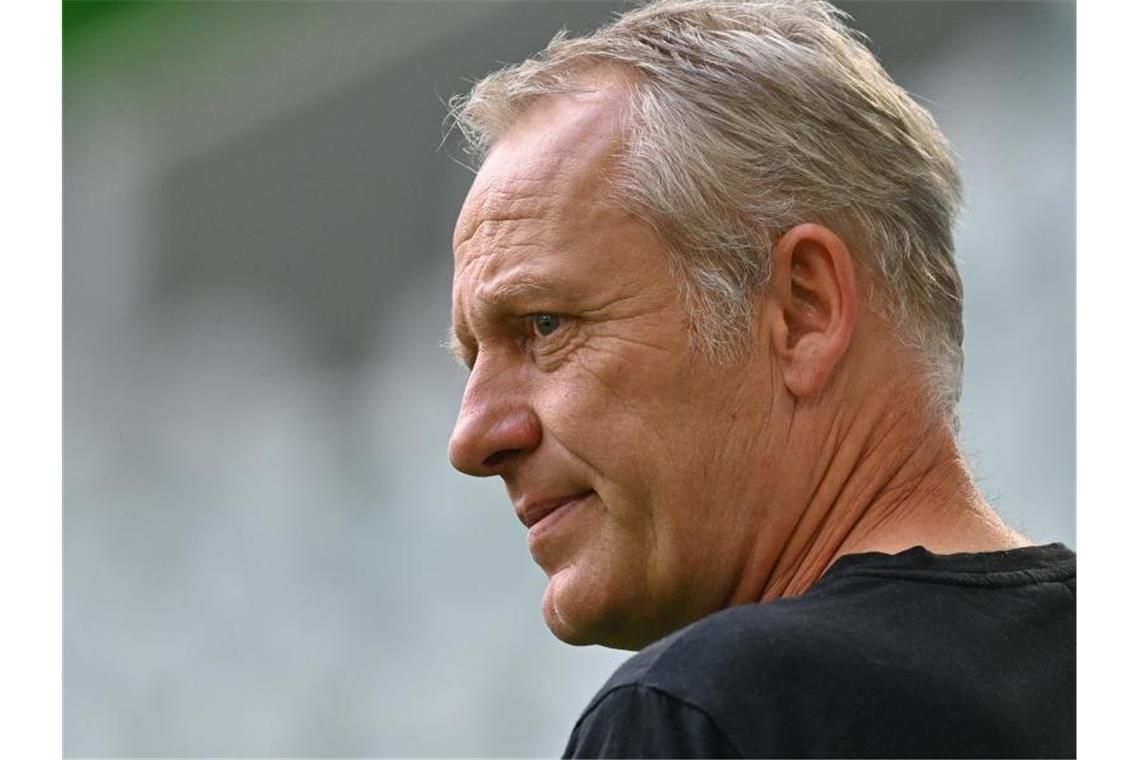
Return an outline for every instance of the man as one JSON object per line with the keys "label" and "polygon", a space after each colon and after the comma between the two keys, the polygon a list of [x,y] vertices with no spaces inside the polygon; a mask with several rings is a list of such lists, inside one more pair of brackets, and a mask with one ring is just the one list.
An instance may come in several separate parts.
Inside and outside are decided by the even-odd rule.
{"label": "man", "polygon": [[453,466],[474,476],[501,476],[527,535],[532,556],[550,577],[542,604],[547,625],[560,640],[638,650],[591,702],[571,734],[567,756],[1058,756],[1075,754],[1075,554],[1059,544],[1034,546],[1005,526],[977,491],[957,447],[955,410],[962,372],[962,286],[953,259],[952,228],[961,184],[944,139],[929,116],[895,85],[827,3],[689,1],[646,4],[581,40],[558,36],[541,55],[487,77],[455,105],[457,120],[483,161],[455,227],[454,349],[471,371],[449,452]]}

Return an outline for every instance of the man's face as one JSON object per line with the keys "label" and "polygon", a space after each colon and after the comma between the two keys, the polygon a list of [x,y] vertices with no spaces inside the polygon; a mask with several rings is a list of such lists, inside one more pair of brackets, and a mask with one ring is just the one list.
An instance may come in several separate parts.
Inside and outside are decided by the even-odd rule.
{"label": "man's face", "polygon": [[620,144],[615,121],[622,101],[615,89],[547,99],[536,105],[495,146],[478,175],[456,225],[452,324],[464,359],[472,369],[450,446],[452,465],[472,475],[501,475],[516,511],[529,527],[528,548],[549,579],[543,603],[547,625],[564,642],[638,648],[693,620],[727,605],[764,523],[765,474],[773,470],[764,452],[772,450],[765,433],[772,383],[769,361],[756,353],[729,366],[712,366],[691,349],[689,323],[660,240],[650,229],[606,200],[606,176]]}

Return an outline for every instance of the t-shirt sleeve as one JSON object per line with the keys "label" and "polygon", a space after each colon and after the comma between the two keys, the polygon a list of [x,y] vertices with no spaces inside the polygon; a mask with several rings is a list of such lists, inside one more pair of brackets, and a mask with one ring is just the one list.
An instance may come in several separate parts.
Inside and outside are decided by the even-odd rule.
{"label": "t-shirt sleeve", "polygon": [[574,729],[563,754],[563,758],[737,758],[741,756],[722,731],[705,712],[663,691],[638,684],[629,684],[612,689],[583,714]]}

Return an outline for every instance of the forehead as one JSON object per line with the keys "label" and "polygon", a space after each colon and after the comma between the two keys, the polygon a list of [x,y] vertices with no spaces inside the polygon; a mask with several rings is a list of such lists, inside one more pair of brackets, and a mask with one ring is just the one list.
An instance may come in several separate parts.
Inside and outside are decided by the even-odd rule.
{"label": "forehead", "polygon": [[453,242],[457,265],[461,259],[462,249],[485,221],[524,219],[581,208],[591,202],[597,203],[604,194],[606,176],[621,147],[621,119],[624,96],[616,86],[600,86],[587,92],[544,97],[529,107],[515,125],[497,140],[478,173],[457,220]]}

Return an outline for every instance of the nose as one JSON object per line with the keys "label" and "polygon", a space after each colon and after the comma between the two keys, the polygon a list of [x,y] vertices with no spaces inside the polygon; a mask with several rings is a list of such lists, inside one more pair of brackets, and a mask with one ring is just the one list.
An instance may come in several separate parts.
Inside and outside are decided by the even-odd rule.
{"label": "nose", "polygon": [[453,468],[470,475],[483,477],[502,474],[532,451],[538,447],[542,436],[541,424],[534,412],[516,388],[514,392],[500,384],[495,388],[486,387],[478,376],[478,367],[470,377],[458,418],[449,443],[449,458]]}

